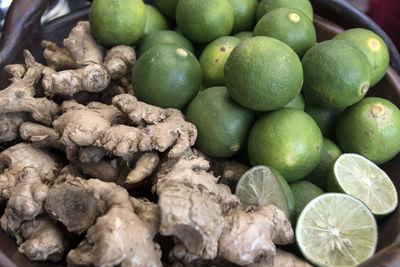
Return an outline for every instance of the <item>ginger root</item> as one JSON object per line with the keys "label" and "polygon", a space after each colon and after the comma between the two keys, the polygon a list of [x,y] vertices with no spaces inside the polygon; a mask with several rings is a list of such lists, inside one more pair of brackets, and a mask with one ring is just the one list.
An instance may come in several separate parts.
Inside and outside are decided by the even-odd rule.
{"label": "ginger root", "polygon": [[21,64],[9,64],[11,65],[6,65],[4,68],[8,75],[13,79],[17,78],[18,79],[22,79],[25,73],[26,73],[26,69],[25,65]]}
{"label": "ginger root", "polygon": [[[161,266],[161,252],[159,246],[152,241],[154,234],[154,229],[140,219],[134,212],[128,192],[123,188],[113,183],[108,183],[95,179],[85,180],[69,176],[65,178],[50,189],[46,204],[46,210],[65,225],[69,231],[81,233],[87,229],[86,237],[79,246],[68,253],[67,263],[71,265],[89,266],[93,265],[98,266],[126,265],[133,266]],[[78,204],[80,209],[75,209]]]}
{"label": "ginger root", "polygon": [[217,184],[217,178],[207,171],[209,167],[209,162],[201,157],[189,153],[181,158],[165,162],[158,173],[157,190],[161,218],[160,233],[164,235],[174,235],[180,240],[191,255],[188,259],[196,259],[196,255],[202,259],[214,259],[217,255],[233,263],[242,265],[254,263],[261,258],[273,257],[276,252],[275,244],[285,244],[293,242],[294,234],[290,224],[284,212],[274,206],[266,206],[243,208],[237,197],[231,194],[229,188],[222,184]]}
{"label": "ginger root", "polygon": [[61,260],[67,248],[67,243],[62,232],[55,223],[44,217],[41,217],[34,220],[25,222],[21,225],[19,234],[21,239],[25,241],[19,244],[19,251],[27,256],[30,260],[39,261],[48,261],[57,262]]}
{"label": "ginger root", "polygon": [[142,155],[138,160],[133,170],[129,172],[129,173],[126,179],[126,183],[130,185],[135,184],[140,182],[152,174],[159,164],[160,160],[158,154],[154,152],[150,152]]}
{"label": "ginger root", "polygon": [[136,61],[136,56],[135,51],[132,47],[123,45],[118,45],[120,46],[115,46],[108,51],[104,60],[103,64],[107,71],[110,75],[112,80],[118,80],[128,74],[132,72],[132,69]]}
{"label": "ginger root", "polygon": [[43,42],[42,40],[42,47],[44,48],[43,57],[45,58],[47,65],[57,71],[69,69],[73,69],[77,68],[77,65],[71,56],[68,49],[58,47],[58,45],[52,42],[44,40]]}
{"label": "ginger root", "polygon": [[22,174],[19,178],[12,194],[7,204],[4,214],[1,219],[1,224],[2,228],[10,233],[15,233],[23,221],[30,221],[43,212],[43,204],[47,197],[48,190],[48,186],[44,184],[39,174],[39,170],[31,167],[25,167]]}
{"label": "ginger root", "polygon": [[57,131],[50,127],[43,126],[43,125],[31,122],[25,122],[20,125],[19,132],[22,139],[29,141],[33,144],[32,145],[38,148],[45,147],[50,147],[58,149],[62,151],[66,149],[60,139],[60,135]]}
{"label": "ginger root", "polygon": [[42,123],[49,126],[53,120],[53,118],[58,112],[58,107],[56,103],[46,98],[35,98],[35,90],[34,86],[40,79],[44,67],[40,64],[36,63],[30,52],[24,49],[24,53],[27,70],[22,78],[14,77],[11,84],[5,89],[0,91],[0,98],[1,114],[10,113],[19,113],[26,112],[30,114],[35,121]]}
{"label": "ginger root", "polygon": [[18,135],[18,129],[24,120],[24,116],[23,113],[8,113],[6,114],[0,114],[0,143],[14,140]]}
{"label": "ginger root", "polygon": [[[88,21],[81,21],[72,29],[68,37],[64,41],[64,45],[67,49],[73,60],[80,67],[51,73],[45,74],[42,80],[42,85],[46,94],[51,97],[55,95],[60,95],[70,97],[79,92],[90,92],[95,93],[100,92],[106,89],[110,81],[110,76],[102,64],[103,62],[103,50],[96,42],[90,33],[90,25]],[[50,54],[50,50],[54,55],[57,50],[57,58],[53,58],[54,61],[60,58],[60,54],[65,56],[63,60],[69,59],[68,53],[57,47],[52,46],[48,43],[43,43],[48,46],[44,53]],[[57,62],[55,68],[60,69],[60,63]],[[71,65],[70,60],[67,64]]]}
{"label": "ginger root", "polygon": [[0,203],[10,198],[14,190],[18,178],[23,172],[26,167],[31,167],[39,171],[39,175],[45,183],[53,182],[58,175],[60,168],[51,155],[41,150],[35,148],[30,144],[20,143],[7,149],[0,153]]}
{"label": "ginger root", "polygon": [[106,89],[110,81],[110,77],[107,71],[102,65],[98,64],[90,64],[85,66],[78,69],[66,70],[61,71],[56,73],[52,73],[44,76],[42,80],[42,85],[45,91],[46,95],[52,97],[57,94],[59,95],[71,97],[76,93],[85,91],[94,93],[102,91]]}
{"label": "ginger root", "polygon": [[91,63],[98,64],[103,64],[103,51],[102,46],[98,45],[96,41],[90,33],[91,30],[89,21],[80,21],[71,31],[68,38],[64,39],[63,44],[67,48],[73,59],[77,64],[83,66]]}

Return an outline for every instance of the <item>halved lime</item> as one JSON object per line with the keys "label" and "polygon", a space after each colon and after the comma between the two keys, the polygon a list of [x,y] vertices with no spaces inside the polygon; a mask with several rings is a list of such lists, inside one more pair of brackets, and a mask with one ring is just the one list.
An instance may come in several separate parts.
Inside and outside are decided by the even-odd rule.
{"label": "halved lime", "polygon": [[328,180],[328,191],[339,191],[353,196],[364,202],[374,215],[382,216],[391,213],[398,206],[398,195],[395,187],[388,175],[374,163],[361,155],[352,153],[344,153],[336,161],[333,168],[333,174]]}
{"label": "halved lime", "polygon": [[376,221],[374,216],[364,203],[354,197],[340,193],[326,193],[312,200],[303,210],[298,219],[295,232],[297,243],[305,258],[317,266],[354,266],[362,262],[372,256],[375,252],[378,236],[378,230]]}
{"label": "halved lime", "polygon": [[265,205],[272,204],[284,211],[289,218],[294,218],[295,214],[295,202],[290,188],[285,178],[282,177],[277,171],[265,166],[255,166],[244,173],[241,177],[237,184],[235,193],[239,198],[243,206],[258,205]]}

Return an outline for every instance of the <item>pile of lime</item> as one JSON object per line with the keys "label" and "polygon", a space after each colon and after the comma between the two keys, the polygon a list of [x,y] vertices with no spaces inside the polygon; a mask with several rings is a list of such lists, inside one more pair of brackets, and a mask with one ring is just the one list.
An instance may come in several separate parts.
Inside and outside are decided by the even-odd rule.
{"label": "pile of lime", "polygon": [[[332,39],[317,43],[311,3],[307,0],[155,0],[155,8],[144,4],[142,0],[122,0],[118,1],[94,0],[90,13],[92,34],[107,48],[121,43],[137,47],[138,59],[133,71],[132,82],[135,94],[139,100],[162,107],[181,109],[198,130],[198,137],[195,146],[212,158],[235,157],[254,166],[238,180],[235,192],[244,206],[273,204],[283,210],[296,228],[297,244],[306,259],[318,266],[353,266],[373,256],[377,242],[377,220],[396,210],[398,202],[397,192],[390,178],[378,165],[389,161],[400,152],[400,109],[388,100],[376,97],[365,97],[368,91],[382,79],[389,65],[389,55],[386,43],[376,34],[366,29],[350,29],[339,34]],[[176,25],[175,30],[170,30],[171,25]]]}

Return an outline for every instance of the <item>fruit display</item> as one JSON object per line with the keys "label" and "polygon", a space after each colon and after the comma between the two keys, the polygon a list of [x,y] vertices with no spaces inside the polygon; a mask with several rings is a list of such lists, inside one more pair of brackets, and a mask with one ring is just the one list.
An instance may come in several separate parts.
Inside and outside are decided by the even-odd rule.
{"label": "fruit display", "polygon": [[381,82],[390,64],[387,46],[377,34],[364,29],[349,29],[328,40],[318,41],[310,0],[155,0],[95,0],[91,3],[88,20],[75,23],[60,44],[43,39],[43,61],[33,51],[23,50],[24,63],[7,65],[4,70],[10,76],[10,84],[0,90],[0,180],[1,228],[17,244],[19,252],[29,260],[77,266],[355,266],[371,258],[379,248],[380,226],[398,207],[397,181],[384,170],[400,152],[400,111],[393,99],[371,96],[370,92]]}

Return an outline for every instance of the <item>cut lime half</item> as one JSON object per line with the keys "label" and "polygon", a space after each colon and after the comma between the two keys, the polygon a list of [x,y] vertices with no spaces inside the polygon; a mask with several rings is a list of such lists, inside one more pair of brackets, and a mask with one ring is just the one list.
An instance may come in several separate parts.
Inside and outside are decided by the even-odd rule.
{"label": "cut lime half", "polygon": [[317,266],[355,266],[364,261],[373,255],[375,251],[378,237],[378,230],[375,218],[366,205],[359,200],[351,196],[340,193],[326,193],[310,201],[303,210],[298,219],[295,232],[297,243],[305,258]]}
{"label": "cut lime half", "polygon": [[381,216],[391,213],[398,206],[398,195],[395,187],[388,175],[374,163],[366,158],[358,154],[348,153],[341,155],[336,161],[334,165],[333,172],[334,175],[328,180],[328,191],[339,191],[353,196],[364,202],[374,215]]}
{"label": "cut lime half", "polygon": [[276,171],[266,166],[255,166],[244,173],[241,177],[237,184],[235,193],[239,198],[243,206],[257,205],[265,205],[272,204],[284,211],[289,218],[293,219],[295,215],[295,202],[290,188],[285,178],[284,178]]}

